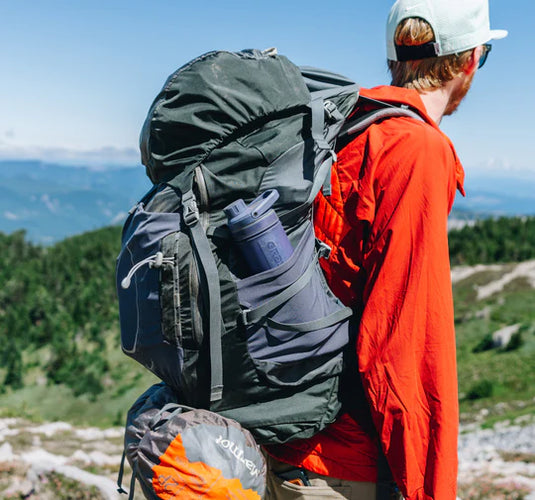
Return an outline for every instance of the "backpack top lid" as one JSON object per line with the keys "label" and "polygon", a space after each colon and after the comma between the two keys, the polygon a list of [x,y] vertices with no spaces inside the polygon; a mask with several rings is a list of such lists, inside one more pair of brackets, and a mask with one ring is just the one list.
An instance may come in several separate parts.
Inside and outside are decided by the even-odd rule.
{"label": "backpack top lid", "polygon": [[172,179],[186,191],[191,187],[191,179],[194,168],[207,158],[213,149],[228,140],[241,129],[249,125],[256,126],[271,116],[307,105],[310,101],[310,93],[298,67],[273,50],[263,51],[252,49],[239,52],[215,51],[209,52],[189,62],[170,75],[164,86],[151,105],[140,135],[141,158],[149,177],[153,183],[167,182]]}

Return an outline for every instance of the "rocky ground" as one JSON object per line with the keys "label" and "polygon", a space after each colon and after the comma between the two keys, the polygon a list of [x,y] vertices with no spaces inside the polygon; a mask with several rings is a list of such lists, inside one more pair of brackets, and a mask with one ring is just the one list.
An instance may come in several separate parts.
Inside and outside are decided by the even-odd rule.
{"label": "rocky ground", "polygon": [[[0,419],[0,499],[56,500],[60,499],[93,500],[115,500],[121,497],[117,492],[116,480],[122,453],[122,428],[103,430],[92,428],[79,428],[60,422],[37,425],[18,418]],[[522,500],[535,500],[535,416],[527,415],[512,421],[500,422],[492,428],[484,429],[478,423],[464,424],[461,428],[459,447],[459,499],[464,500]],[[128,467],[124,482],[126,488],[129,481]],[[135,498],[142,498],[138,492]]]}
{"label": "rocky ground", "polygon": [[466,500],[484,499],[535,500],[535,418],[530,414],[511,421],[499,422],[491,428],[482,428],[477,424],[469,424],[461,426],[461,433],[459,441],[459,498]]}
{"label": "rocky ground", "polygon": [[[66,423],[59,422],[40,425],[30,423],[19,418],[0,419],[0,499],[85,499],[118,499],[116,480],[122,453],[123,429],[117,428],[102,430],[94,428],[76,428]],[[125,477],[126,485],[130,478]]]}

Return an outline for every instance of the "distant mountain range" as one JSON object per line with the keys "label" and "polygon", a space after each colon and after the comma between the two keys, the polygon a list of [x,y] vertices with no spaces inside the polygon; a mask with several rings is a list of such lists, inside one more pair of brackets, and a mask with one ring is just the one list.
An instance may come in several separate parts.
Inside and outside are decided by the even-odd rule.
{"label": "distant mountain range", "polygon": [[28,239],[36,243],[49,244],[71,235],[99,228],[107,225],[120,224],[131,206],[152,186],[142,166],[121,168],[95,169],[48,164],[35,161],[0,161],[0,231],[7,233],[21,229],[26,230]]}
{"label": "distant mountain range", "polygon": [[478,171],[477,173],[469,172],[469,176],[465,182],[466,197],[457,196],[454,208],[458,211],[466,211],[485,216],[502,216],[531,215],[535,214],[535,173],[514,174],[506,171],[499,173],[491,171],[487,174]]}
{"label": "distant mountain range", "polygon": [[[0,232],[9,233],[21,229],[26,230],[29,241],[44,244],[49,244],[69,236],[109,225],[122,223],[128,210],[152,186],[142,166],[103,168],[99,169],[69,166],[32,161],[2,160],[0,164]],[[535,214],[535,179],[489,175],[474,176],[466,184],[467,198],[457,197],[451,219],[452,227],[480,217],[504,215],[510,216]]]}

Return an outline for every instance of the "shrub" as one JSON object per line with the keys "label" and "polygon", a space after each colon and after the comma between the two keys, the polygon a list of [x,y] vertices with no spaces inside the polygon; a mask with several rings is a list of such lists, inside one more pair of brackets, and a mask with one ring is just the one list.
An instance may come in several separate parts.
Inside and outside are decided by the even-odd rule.
{"label": "shrub", "polygon": [[494,387],[492,382],[486,379],[480,381],[472,386],[470,390],[467,392],[466,399],[470,400],[474,400],[486,398],[492,396]]}
{"label": "shrub", "polygon": [[492,336],[490,333],[486,335],[485,336],[472,350],[473,353],[477,353],[489,350],[493,348],[494,348],[494,344]]}
{"label": "shrub", "polygon": [[524,342],[521,331],[519,331],[514,334],[511,337],[504,349],[504,351],[512,351],[517,349],[521,347],[524,343]]}

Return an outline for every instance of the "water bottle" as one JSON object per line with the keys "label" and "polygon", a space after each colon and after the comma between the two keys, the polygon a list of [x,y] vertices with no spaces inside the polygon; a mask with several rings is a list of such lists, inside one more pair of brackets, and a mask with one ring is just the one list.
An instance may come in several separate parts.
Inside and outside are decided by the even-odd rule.
{"label": "water bottle", "polygon": [[248,205],[240,198],[223,209],[228,219],[228,225],[234,241],[238,246],[252,273],[258,273],[278,266],[287,260],[293,253],[293,248],[283,227],[276,213],[271,207],[280,195],[276,189],[271,189],[263,193]]}

